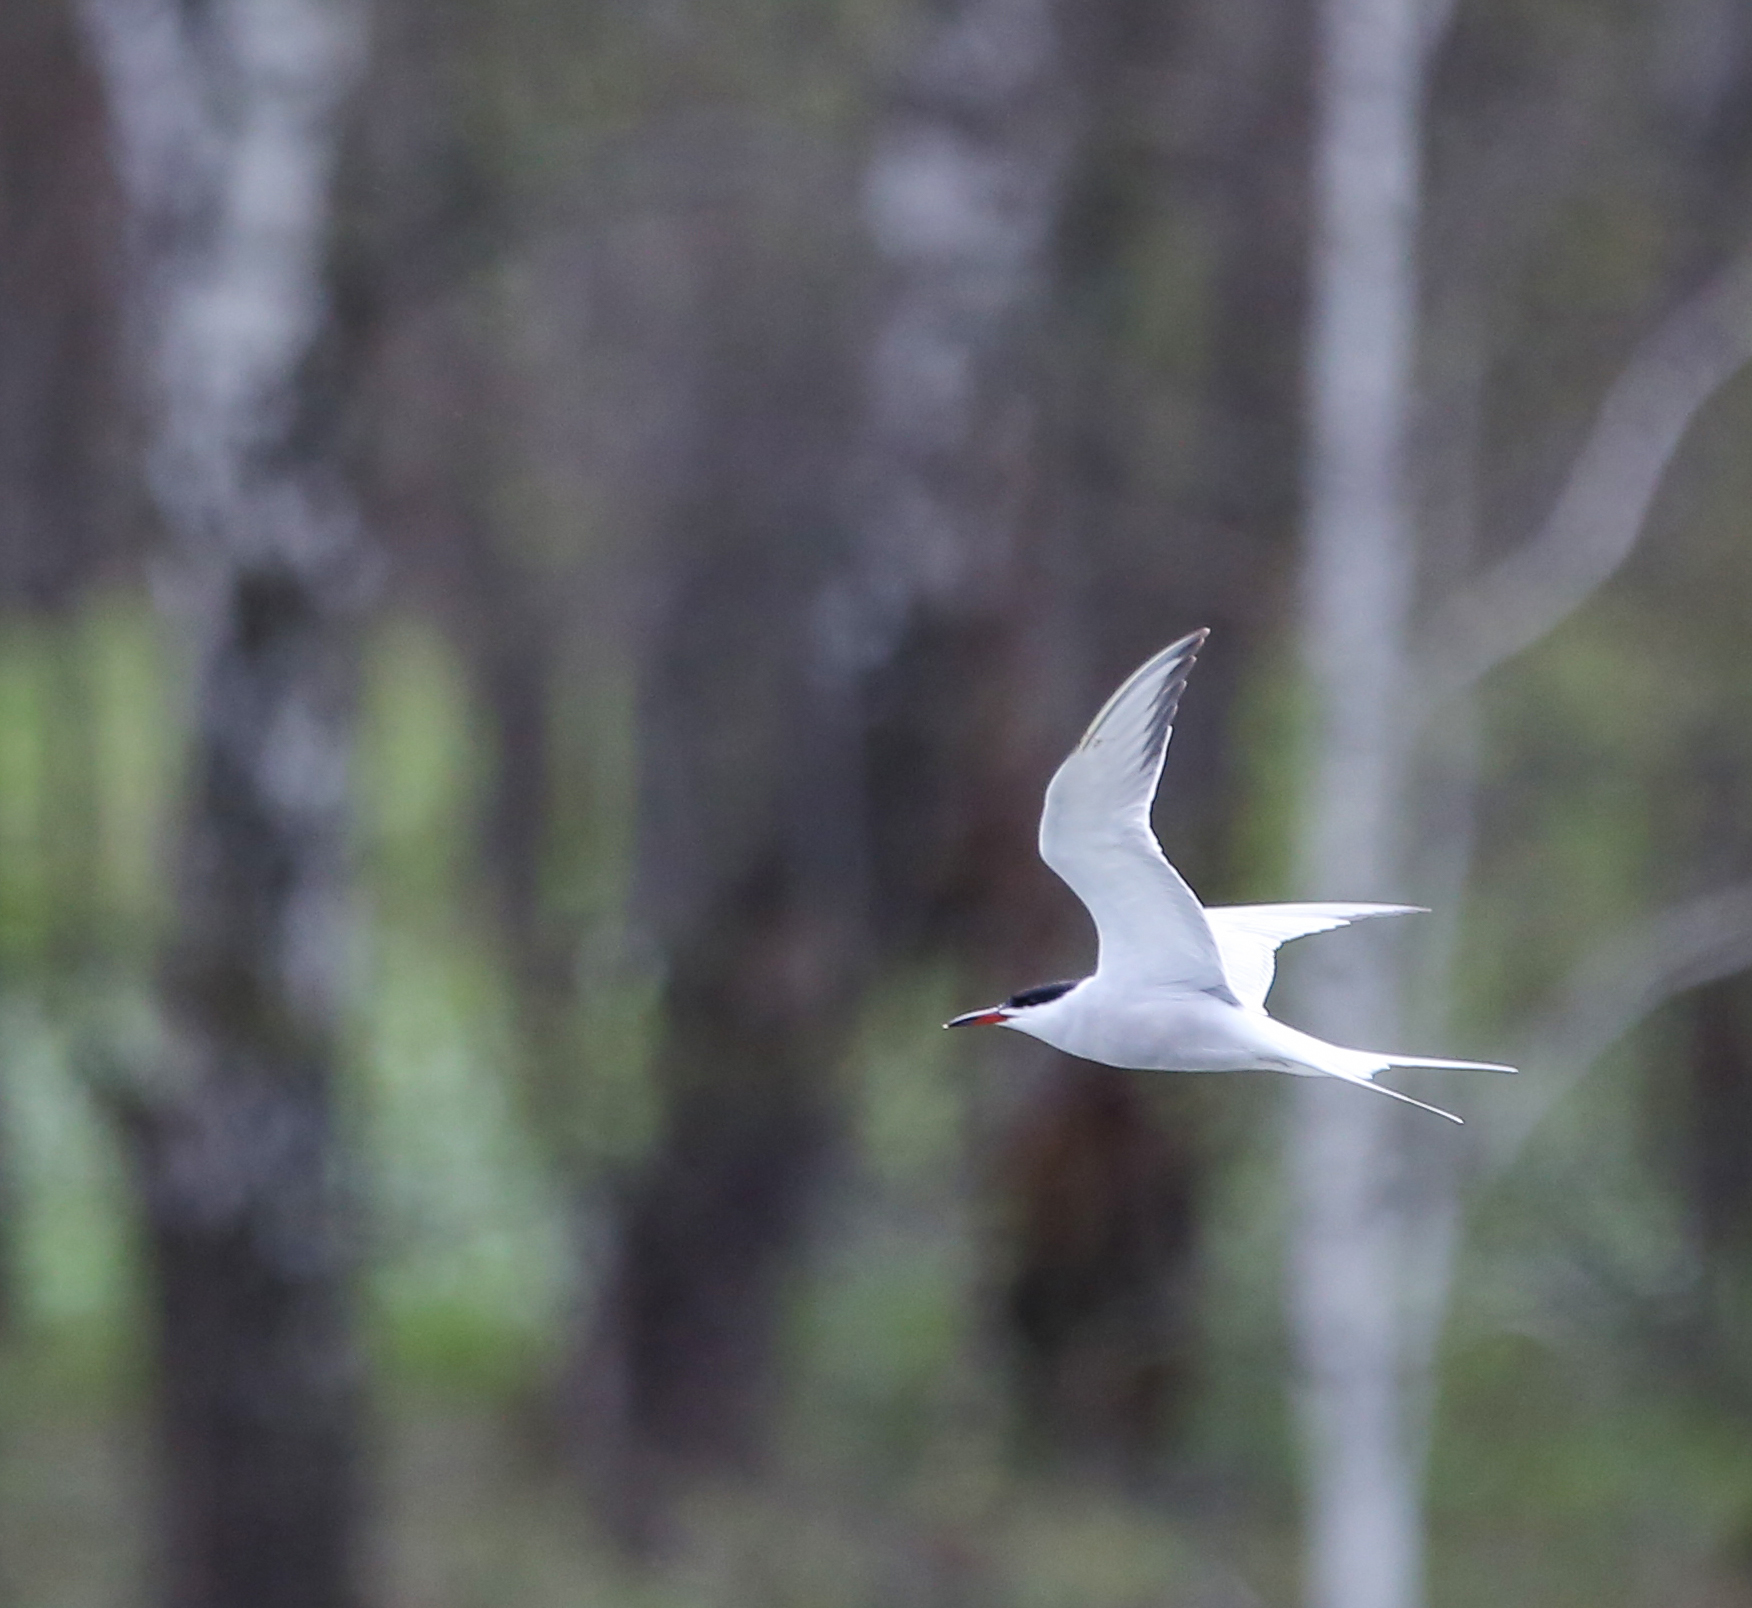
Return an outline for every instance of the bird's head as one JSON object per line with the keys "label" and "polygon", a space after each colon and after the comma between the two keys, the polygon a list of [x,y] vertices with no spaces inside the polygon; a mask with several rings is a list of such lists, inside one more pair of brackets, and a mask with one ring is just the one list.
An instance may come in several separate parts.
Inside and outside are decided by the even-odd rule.
{"label": "bird's head", "polygon": [[976,1025],[1001,1025],[1028,1029],[1030,1017],[1060,1000],[1078,985],[1078,980],[1066,980],[1036,986],[1017,993],[1001,1004],[961,1014],[943,1025],[948,1028]]}

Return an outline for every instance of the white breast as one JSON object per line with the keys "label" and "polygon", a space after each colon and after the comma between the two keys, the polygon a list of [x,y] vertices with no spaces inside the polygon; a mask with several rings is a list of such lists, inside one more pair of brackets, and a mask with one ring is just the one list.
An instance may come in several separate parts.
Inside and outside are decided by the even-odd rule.
{"label": "white breast", "polygon": [[1004,1024],[1075,1056],[1116,1067],[1145,1070],[1222,1071],[1287,1069],[1281,1059],[1270,1055],[1249,1030],[1249,1013],[1210,994],[1114,987],[1097,974],[1056,1002],[1021,1013]]}

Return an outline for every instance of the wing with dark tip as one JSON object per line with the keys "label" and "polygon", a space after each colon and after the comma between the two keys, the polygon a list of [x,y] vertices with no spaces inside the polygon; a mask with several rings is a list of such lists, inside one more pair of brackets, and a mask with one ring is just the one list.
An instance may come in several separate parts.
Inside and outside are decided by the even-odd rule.
{"label": "wing with dark tip", "polygon": [[1142,665],[1107,702],[1049,784],[1040,829],[1040,855],[1086,905],[1098,930],[1101,975],[1142,987],[1229,994],[1218,945],[1197,898],[1164,856],[1151,828],[1150,813],[1188,673],[1208,633],[1202,629],[1179,640]]}

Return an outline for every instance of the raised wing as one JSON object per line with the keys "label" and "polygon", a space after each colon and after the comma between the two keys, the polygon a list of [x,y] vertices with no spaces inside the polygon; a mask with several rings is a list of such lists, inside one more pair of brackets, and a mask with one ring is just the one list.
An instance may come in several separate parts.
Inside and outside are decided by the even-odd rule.
{"label": "raised wing", "polygon": [[1262,1010],[1275,974],[1275,952],[1281,944],[1299,937],[1332,930],[1359,920],[1380,916],[1422,912],[1422,907],[1351,903],[1298,903],[1211,908],[1204,912],[1216,940],[1229,986],[1245,1007]]}
{"label": "raised wing", "polygon": [[1179,640],[1142,665],[1107,702],[1048,786],[1040,830],[1040,855],[1087,906],[1098,930],[1100,973],[1141,987],[1227,992],[1222,956],[1197,898],[1166,859],[1151,829],[1150,812],[1172,731],[1172,724],[1191,666],[1208,633],[1202,629]]}

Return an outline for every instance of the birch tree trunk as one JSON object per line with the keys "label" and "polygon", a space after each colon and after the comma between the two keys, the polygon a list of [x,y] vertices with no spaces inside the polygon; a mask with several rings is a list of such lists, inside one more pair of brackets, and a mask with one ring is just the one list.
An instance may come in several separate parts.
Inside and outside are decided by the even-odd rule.
{"label": "birch tree trunk", "polygon": [[[817,606],[816,666],[828,684],[852,684],[873,709],[870,817],[876,924],[891,952],[938,945],[980,957],[987,984],[1040,975],[1082,917],[1037,863],[1039,791],[1100,694],[1100,663],[1129,651],[1116,618],[1086,619],[1105,555],[1088,531],[1117,524],[1110,479],[1090,473],[1091,392],[1118,378],[1126,333],[1089,314],[1114,260],[1087,210],[1112,204],[1100,181],[1115,141],[1132,137],[1138,61],[1152,33],[1132,7],[1039,0],[961,0],[940,9],[878,127],[865,179],[865,210],[882,274],[851,491],[852,550]],[[1014,1041],[969,1047],[1003,1069],[979,1086],[968,1127],[971,1145],[989,1145],[997,1165],[979,1164],[1001,1199],[991,1248],[1003,1270],[991,1293],[1014,1369],[1015,1406],[1037,1449],[1068,1458],[1080,1473],[1135,1480],[1149,1473],[1185,1397],[1201,1145],[1165,1129],[1129,1074],[1065,1067]],[[1163,589],[1139,578],[1130,611],[1161,629]],[[1196,571],[1189,539],[1162,571]],[[1168,612],[1190,606],[1191,584],[1175,583]],[[1149,543],[1159,545],[1159,507],[1152,505]],[[1110,420],[1105,448],[1124,437]]]}
{"label": "birch tree trunk", "polygon": [[[942,10],[894,92],[864,170],[863,207],[880,274],[847,491],[846,552],[818,591],[811,614],[810,664],[822,697],[855,702],[875,713],[866,738],[871,789],[866,801],[874,923],[890,950],[970,938],[1004,976],[1041,948],[1042,912],[1014,873],[1034,861],[1034,815],[1022,777],[1045,765],[1058,739],[1051,703],[1064,636],[1066,592],[1043,574],[1053,477],[1044,336],[1055,275],[1055,240],[1087,111],[1084,53],[1055,0],[960,0]],[[892,787],[894,748],[911,768],[904,791]],[[990,707],[981,709],[968,664],[979,663]]]}
{"label": "birch tree trunk", "polygon": [[360,534],[331,464],[309,373],[325,315],[322,285],[339,96],[351,77],[359,19],[348,0],[90,0],[85,14],[105,79],[117,154],[136,229],[139,331],[150,382],[151,486],[175,553],[166,588],[194,657],[192,745],[174,935],[161,973],[162,1040],[149,1060],[136,1050],[108,1083],[124,1120],[155,1273],[168,1555],[163,1599],[179,1608],[336,1608],[354,1602],[356,1372],[331,1085],[344,940],[341,921],[352,623],[362,575]]}
{"label": "birch tree trunk", "polygon": [[[1084,554],[1070,551],[1076,472],[1064,430],[1068,373],[1062,240],[1122,54],[1123,7],[1042,0],[961,0],[942,9],[878,127],[865,177],[865,211],[882,274],[850,491],[852,550],[816,605],[816,673],[872,707],[870,820],[875,922],[890,952],[940,944],[981,957],[991,980],[1039,975],[1072,909],[1037,872],[1038,792],[1076,727],[1070,667]],[[1016,1368],[1016,1404],[1039,1445],[1115,1475],[1145,1470],[1175,1404],[1184,1340],[1180,1295],[1190,1257],[1195,1150],[1160,1133],[1131,1078],[1103,1071],[1064,1072],[1014,1042],[982,1046],[1005,1070],[976,1097],[968,1142],[993,1146],[1001,1284],[992,1294]],[[976,1221],[974,1200],[961,1194],[954,1209]]]}
{"label": "birch tree trunk", "polygon": [[[1476,758],[1465,697],[1484,674],[1544,636],[1610,578],[1634,547],[1661,478],[1697,412],[1752,356],[1752,252],[1743,247],[1648,332],[1602,399],[1594,424],[1551,511],[1532,538],[1461,582],[1469,543],[1447,531],[1445,552],[1415,538],[1406,464],[1416,327],[1421,73],[1436,13],[1376,0],[1328,0],[1322,20],[1310,407],[1307,647],[1319,701],[1319,757],[1302,850],[1302,878],[1323,896],[1430,897],[1446,881],[1451,904],[1471,853],[1468,801]],[[1432,1400],[1433,1367],[1468,1175],[1502,1162],[1553,1090],[1552,1068],[1581,1066],[1655,998],[1744,964],[1739,912],[1701,900],[1695,912],[1682,908],[1600,988],[1582,967],[1577,998],[1519,1059],[1546,1072],[1523,1093],[1494,1097],[1491,1128],[1458,1146],[1452,1132],[1339,1103],[1311,1086],[1296,1146],[1298,1213],[1293,1292],[1310,1456],[1310,1600],[1318,1605],[1414,1604],[1423,1596],[1419,1496]],[[1447,982],[1441,941],[1413,980],[1399,950],[1328,947],[1307,1003],[1317,1031],[1393,1049],[1410,985],[1440,1002]],[[1498,129],[1466,203],[1468,232],[1487,198],[1504,219],[1485,249],[1502,253],[1521,207],[1541,208],[1581,149],[1573,119],[1558,118],[1538,149]],[[1417,728],[1440,719],[1439,771],[1422,778],[1420,831],[1404,831]],[[1412,580],[1421,547],[1448,592],[1408,643]],[[1464,468],[1455,412],[1442,412],[1449,466]]]}
{"label": "birch tree trunk", "polygon": [[[1423,13],[1414,0],[1325,0],[1318,21],[1314,252],[1308,369],[1309,449],[1304,645],[1315,693],[1314,763],[1299,855],[1299,882],[1310,897],[1383,898],[1396,894],[1408,754],[1401,706],[1416,549],[1406,459],[1413,398]],[[1308,1469],[1307,1601],[1311,1608],[1410,1608],[1422,1598],[1417,1468],[1403,1411],[1395,1151],[1405,1115],[1387,1102],[1314,1081],[1299,1088],[1292,1152],[1296,1227],[1291,1259],[1291,1301]],[[1310,1029],[1341,1042],[1396,1048],[1402,1006],[1393,948],[1356,941],[1317,950],[1302,1004]]]}

